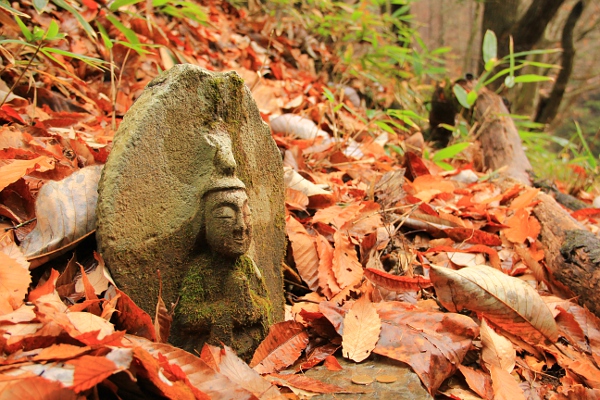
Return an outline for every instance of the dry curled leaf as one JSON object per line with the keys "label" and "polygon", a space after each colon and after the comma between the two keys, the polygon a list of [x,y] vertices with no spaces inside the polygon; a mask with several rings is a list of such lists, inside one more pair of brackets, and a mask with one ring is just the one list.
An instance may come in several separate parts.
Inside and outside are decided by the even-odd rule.
{"label": "dry curled leaf", "polygon": [[551,311],[537,292],[528,284],[517,278],[511,277],[493,268],[483,265],[464,268],[458,271],[447,268],[431,265],[430,276],[439,300],[445,308],[453,312],[458,312],[463,309],[467,309],[483,315],[493,323],[509,332],[519,336],[532,343],[536,343],[544,337],[555,343],[558,338],[558,329]]}
{"label": "dry curled leaf", "polygon": [[45,184],[40,191],[36,201],[36,213],[37,223],[34,229],[24,239],[21,244],[21,248],[29,259],[63,247],[81,238],[93,231],[96,227],[96,218],[97,188],[102,166],[91,166],[80,170],[60,181],[52,181]]}
{"label": "dry curled leaf", "polygon": [[430,280],[421,276],[411,277],[394,275],[378,270],[370,268],[366,268],[364,272],[366,278],[368,279],[376,285],[388,290],[399,292],[416,291],[426,288],[431,287],[432,285]]}
{"label": "dry curled leaf", "polygon": [[485,319],[483,319],[480,328],[482,347],[482,359],[489,371],[492,365],[499,367],[509,373],[511,373],[515,365],[516,356],[516,352],[511,341],[495,332],[488,324]]}

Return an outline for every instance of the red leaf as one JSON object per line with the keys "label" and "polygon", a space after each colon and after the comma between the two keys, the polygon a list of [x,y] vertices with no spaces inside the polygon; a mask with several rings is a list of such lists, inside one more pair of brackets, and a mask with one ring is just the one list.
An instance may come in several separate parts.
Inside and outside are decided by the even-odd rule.
{"label": "red leaf", "polygon": [[430,280],[422,276],[410,277],[393,275],[382,271],[370,268],[366,268],[364,273],[365,277],[375,284],[388,290],[399,292],[418,291],[425,288],[432,287]]}
{"label": "red leaf", "polygon": [[498,246],[502,245],[501,239],[496,235],[492,234],[482,231],[473,229],[465,228],[448,228],[443,230],[450,238],[457,242],[464,242],[474,244],[483,244],[489,246]]}
{"label": "red leaf", "polygon": [[290,365],[297,360],[301,353],[306,348],[309,339],[307,333],[304,329],[303,325],[294,321],[284,321],[276,324],[270,327],[268,335],[259,346],[256,351],[250,364],[258,373],[263,374],[271,373],[282,369]]}

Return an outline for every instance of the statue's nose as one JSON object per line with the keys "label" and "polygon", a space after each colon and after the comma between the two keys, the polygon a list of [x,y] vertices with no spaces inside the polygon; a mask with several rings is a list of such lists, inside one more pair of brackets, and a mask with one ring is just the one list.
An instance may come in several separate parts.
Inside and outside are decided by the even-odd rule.
{"label": "statue's nose", "polygon": [[219,147],[217,151],[215,164],[221,174],[225,176],[230,176],[234,175],[236,167],[236,162],[232,153],[230,149]]}

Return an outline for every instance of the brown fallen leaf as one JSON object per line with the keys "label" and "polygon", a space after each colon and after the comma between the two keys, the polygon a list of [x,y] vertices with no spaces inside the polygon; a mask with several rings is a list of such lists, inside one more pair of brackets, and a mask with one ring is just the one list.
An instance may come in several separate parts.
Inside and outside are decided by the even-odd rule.
{"label": "brown fallen leaf", "polygon": [[359,300],[355,302],[350,310],[344,317],[344,329],[342,337],[342,353],[344,357],[351,359],[356,362],[360,362],[367,358],[371,353],[379,339],[379,335],[381,331],[381,320],[374,306],[366,296],[362,296]]}
{"label": "brown fallen leaf", "polygon": [[320,285],[319,278],[319,258],[315,244],[315,239],[309,235],[303,225],[290,215],[286,217],[286,231],[292,246],[294,260],[299,274],[311,290],[317,291]]}
{"label": "brown fallen leaf", "polygon": [[418,375],[430,394],[434,394],[445,379],[453,374],[471,346],[472,340],[480,334],[478,327],[473,320],[465,316],[457,314],[436,312],[428,312],[405,303],[391,301],[374,304],[382,321],[382,329],[379,341],[373,352],[377,354],[383,355],[409,364]]}
{"label": "brown fallen leaf", "polygon": [[43,172],[53,169],[55,160],[51,157],[44,156],[40,156],[36,158],[28,160],[14,160],[7,163],[0,164],[0,191],[10,184],[16,181],[30,172],[36,171]]}
{"label": "brown fallen leaf", "polygon": [[492,322],[505,330],[518,336],[531,343],[537,344],[544,337],[553,342],[558,341],[558,329],[551,312],[538,293],[528,284],[517,278],[511,277],[493,268],[483,265],[464,268],[458,271],[447,268],[431,265],[430,276],[440,302],[450,311],[457,312],[466,309],[482,314]]}
{"label": "brown fallen leaf", "polygon": [[268,377],[275,378],[273,381],[278,384],[288,386],[292,386],[299,389],[315,393],[365,393],[365,391],[361,389],[351,388],[346,388],[331,384],[329,384],[307,376],[294,374],[270,374]]}
{"label": "brown fallen leaf", "polygon": [[153,358],[158,359],[160,355],[169,364],[178,368],[186,378],[192,386],[214,399],[228,399],[233,400],[237,399],[244,400],[257,399],[254,395],[224,375],[216,371],[200,358],[168,344],[160,343],[155,343],[148,340],[131,335],[126,335],[125,340],[129,341],[134,346],[138,346],[150,354]]}
{"label": "brown fallen leaf", "polygon": [[433,286],[430,280],[421,276],[411,277],[394,275],[378,270],[370,268],[366,268],[364,272],[366,278],[368,279],[376,285],[388,290],[398,292],[419,291],[419,290]]}
{"label": "brown fallen leaf", "polygon": [[363,268],[358,259],[354,244],[350,243],[350,238],[345,234],[337,230],[334,235],[335,247],[334,245],[333,267],[333,271],[340,288],[350,287],[360,282],[363,275]]}
{"label": "brown fallen leaf", "polygon": [[0,250],[0,315],[4,315],[12,312],[20,307],[24,300],[29,286],[31,282],[31,277],[26,263],[25,266],[17,259],[13,258]]}
{"label": "brown fallen leaf", "polygon": [[24,239],[21,244],[22,251],[29,259],[65,246],[93,231],[96,226],[96,218],[97,188],[102,166],[91,166],[80,170],[60,181],[51,181],[42,186],[36,201],[36,214],[37,222],[36,226]]}
{"label": "brown fallen leaf", "polygon": [[276,324],[270,327],[268,335],[261,343],[255,352],[253,357],[249,365],[256,371],[261,374],[272,373],[281,370],[295,362],[306,347],[309,340],[308,334],[305,330],[303,325],[294,321],[285,321]]}

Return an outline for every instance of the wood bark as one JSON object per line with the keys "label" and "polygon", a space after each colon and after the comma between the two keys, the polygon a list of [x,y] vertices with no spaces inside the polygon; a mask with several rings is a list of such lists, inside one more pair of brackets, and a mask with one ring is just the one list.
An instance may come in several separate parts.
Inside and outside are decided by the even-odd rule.
{"label": "wood bark", "polygon": [[475,116],[481,126],[478,133],[483,153],[484,165],[487,169],[496,170],[502,169],[504,175],[509,176],[525,184],[530,185],[531,181],[528,173],[532,168],[530,163],[523,149],[517,129],[501,97],[484,88],[480,90],[478,98],[475,104]]}
{"label": "wood bark", "polygon": [[535,121],[542,123],[549,123],[555,118],[562,100],[570,77],[572,73],[575,54],[574,40],[573,33],[575,26],[583,11],[584,5],[583,1],[579,1],[573,8],[570,13],[564,26],[561,39],[561,43],[563,51],[562,55],[561,68],[555,82],[551,93],[549,97],[540,102]]}

